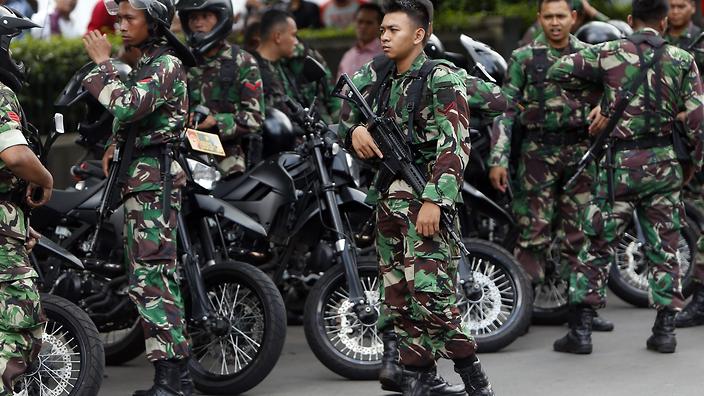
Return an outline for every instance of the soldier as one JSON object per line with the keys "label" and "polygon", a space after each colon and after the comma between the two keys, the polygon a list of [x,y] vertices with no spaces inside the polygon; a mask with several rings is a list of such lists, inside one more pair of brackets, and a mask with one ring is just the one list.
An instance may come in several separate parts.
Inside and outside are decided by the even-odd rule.
{"label": "soldier", "polygon": [[[590,4],[588,0],[572,0],[572,9],[578,14],[572,29],[572,33],[574,33],[583,25],[590,21],[600,21],[605,22],[609,21],[609,17],[599,11]],[[540,23],[536,22],[525,32],[519,44],[521,46],[526,45],[537,38],[543,31]]]}
{"label": "soldier", "polygon": [[[613,253],[613,245],[621,236],[636,210],[646,239],[645,254],[650,266],[650,303],[658,309],[651,336],[647,341],[647,348],[663,353],[673,353],[676,347],[674,328],[675,313],[683,307],[679,264],[676,256],[682,223],[681,188],[701,166],[703,157],[700,130],[704,116],[700,78],[694,58],[685,51],[665,43],[661,35],[667,26],[668,0],[633,0],[632,14],[627,18],[636,32],[626,39],[608,42],[582,50],[560,60],[549,70],[548,77],[566,90],[579,91],[597,88],[604,91],[602,105],[603,117],[617,117],[618,121],[614,129],[605,131],[611,139],[612,161],[602,161],[595,205],[585,212],[585,232],[592,241],[587,252],[581,257],[583,262],[570,279],[571,301],[579,313],[567,336],[555,342],[555,349],[563,352],[584,353],[591,350],[591,329],[589,325],[595,309],[604,306],[608,262]],[[681,166],[673,145],[673,132],[676,117],[684,121],[685,139],[691,149],[691,166]],[[620,100],[630,100],[621,117],[611,112]],[[636,91],[632,87],[636,81],[643,81]]]}
{"label": "soldier", "polygon": [[142,56],[126,83],[122,82],[110,58],[111,45],[99,31],[90,32],[83,38],[86,51],[97,66],[83,79],[83,85],[114,117],[112,139],[103,157],[103,168],[106,175],[118,143],[120,147],[120,159],[116,169],[125,209],[125,254],[129,272],[129,294],[141,316],[145,339],[147,359],[155,365],[155,384],[147,391],[137,391],[135,395],[159,396],[192,394],[192,385],[186,367],[189,350],[185,326],[183,301],[179,287],[176,262],[177,214],[181,202],[180,189],[184,181],[183,172],[171,156],[171,144],[175,144],[186,127],[188,108],[185,65],[194,67],[195,61],[190,51],[168,30],[176,10],[171,0],[105,0],[108,13],[116,14],[124,46],[140,48]]}
{"label": "soldier", "polygon": [[[201,108],[209,112],[196,128],[200,130],[217,133],[223,142],[227,156],[218,163],[224,175],[229,175],[244,172],[246,167],[245,154],[243,147],[243,138],[248,138],[250,150],[256,141],[251,135],[260,135],[264,114],[264,97],[261,77],[257,63],[253,56],[236,46],[232,46],[224,40],[230,34],[232,26],[232,2],[228,0],[198,0],[194,1],[180,1],[177,7],[182,26],[189,45],[199,61],[199,66],[190,69],[188,75],[191,120],[198,117],[194,113]],[[248,156],[251,162],[256,155],[252,150]]]}
{"label": "soldier", "polygon": [[46,319],[40,305],[39,294],[36,283],[37,274],[30,264],[27,252],[36,241],[38,235],[29,228],[23,208],[41,206],[49,200],[53,185],[53,178],[29,147],[27,139],[24,134],[26,122],[24,114],[15,94],[24,84],[24,67],[11,58],[9,48],[11,39],[27,29],[39,27],[16,11],[0,5],[0,37],[2,41],[0,48],[0,144],[0,258],[0,313],[0,373],[2,380],[1,396],[13,395],[15,382],[26,371],[41,349],[43,323]]}
{"label": "soldier", "polygon": [[[703,31],[692,23],[692,18],[696,11],[696,5],[694,0],[669,0],[670,10],[668,17],[668,26],[664,38],[671,44],[688,51],[693,55],[699,71],[704,67],[704,40],[697,40]],[[683,327],[704,325],[704,235],[700,235],[697,244],[697,253],[694,259],[695,267],[693,271],[692,281],[694,282],[694,291],[692,301],[676,316],[676,327]],[[683,198],[694,205],[698,209],[704,213],[704,174],[698,172],[683,190]]]}
{"label": "soldier", "polygon": [[[466,96],[465,75],[448,63],[429,61],[422,49],[427,41],[433,6],[428,0],[391,0],[386,5],[386,13],[381,28],[382,46],[391,69],[382,77],[375,68],[377,58],[361,68],[352,79],[376,111],[392,118],[409,134],[418,166],[428,171],[429,180],[422,195],[417,196],[406,182],[398,178],[383,186],[376,183],[385,178],[377,175],[366,201],[376,205],[377,236],[376,244],[383,287],[381,297],[384,302],[379,326],[382,331],[392,322],[397,334],[400,362],[403,366],[401,386],[405,395],[466,395],[477,396],[494,394],[475,354],[476,344],[462,324],[456,304],[455,281],[457,268],[456,249],[439,225],[440,211],[453,209],[460,196],[459,191],[470,148],[468,134],[469,115]],[[341,140],[363,160],[382,156],[357,110],[343,103],[340,131]],[[456,372],[462,377],[465,387],[448,385],[437,373],[435,362],[438,357],[454,359]],[[382,387],[386,389],[398,387],[398,378],[381,378]],[[420,102],[415,111],[408,111],[408,97],[418,97]],[[414,81],[423,81],[421,89]]]}
{"label": "soldier", "polygon": [[[567,0],[540,0],[538,18],[544,32],[528,45],[515,50],[512,55],[503,89],[510,104],[507,111],[496,120],[492,133],[492,146],[489,161],[490,170],[489,177],[493,187],[505,193],[508,186],[508,170],[510,156],[518,157],[515,194],[512,204],[519,232],[515,255],[530,277],[535,287],[544,284],[547,255],[555,234],[561,236],[560,261],[565,268],[574,268],[580,264],[576,257],[585,239],[578,217],[592,199],[592,179],[586,172],[572,188],[564,191],[563,186],[572,175],[576,164],[589,147],[587,128],[596,111],[589,112],[598,95],[564,95],[557,86],[545,80],[548,68],[562,56],[588,46],[569,34],[577,16]],[[613,331],[613,323],[596,316],[594,328],[603,331]],[[512,144],[512,134],[517,127],[524,130],[521,146]],[[520,153],[511,153],[512,146],[514,150],[520,149]]]}

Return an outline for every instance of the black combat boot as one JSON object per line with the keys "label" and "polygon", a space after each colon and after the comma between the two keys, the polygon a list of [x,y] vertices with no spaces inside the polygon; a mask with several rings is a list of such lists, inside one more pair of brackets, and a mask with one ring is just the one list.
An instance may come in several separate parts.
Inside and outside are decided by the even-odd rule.
{"label": "black combat boot", "polygon": [[704,325],[704,286],[700,285],[694,293],[690,302],[682,311],[677,314],[675,324],[677,328],[680,328]]}
{"label": "black combat boot", "polygon": [[666,308],[658,310],[655,322],[652,328],[652,334],[647,341],[647,349],[663,353],[674,353],[676,348],[675,327],[675,321],[676,311]]}
{"label": "black combat boot", "polygon": [[185,359],[180,362],[180,381],[181,391],[184,396],[191,396],[195,395],[195,389],[194,384],[189,372],[188,367],[188,359]]}
{"label": "black combat boot", "polygon": [[468,366],[462,367],[455,366],[455,371],[459,374],[463,381],[467,395],[469,396],[494,396],[494,392],[492,388],[487,375],[482,370],[481,364],[478,360]]}
{"label": "black combat boot", "polygon": [[132,396],[182,396],[180,381],[180,362],[175,360],[159,360],[154,362],[155,370],[154,384],[150,389],[146,390],[136,391]]}
{"label": "black combat boot", "polygon": [[382,366],[379,375],[379,381],[383,390],[394,392],[402,392],[402,385],[403,370],[399,362],[398,339],[397,334],[393,331],[387,331],[382,334],[382,339],[384,347],[382,358]]}
{"label": "black combat boot", "polygon": [[452,385],[448,383],[441,377],[437,373],[436,367],[420,371],[404,369],[402,379],[403,396],[466,396],[465,388],[461,385]]}
{"label": "black combat boot", "polygon": [[614,326],[613,322],[609,321],[609,320],[602,317],[596,312],[592,322],[592,331],[599,332],[610,332],[614,330]]}
{"label": "black combat boot", "polygon": [[566,336],[554,342],[554,350],[558,352],[564,352],[576,354],[592,354],[592,343],[591,338],[593,318],[595,314],[595,310],[589,306],[580,305],[575,307],[570,307],[569,331]]}

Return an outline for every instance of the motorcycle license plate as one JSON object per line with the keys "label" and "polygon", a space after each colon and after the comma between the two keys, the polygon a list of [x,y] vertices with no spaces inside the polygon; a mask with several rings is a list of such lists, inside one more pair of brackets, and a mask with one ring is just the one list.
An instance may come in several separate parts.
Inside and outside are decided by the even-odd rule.
{"label": "motorcycle license plate", "polygon": [[221,156],[226,156],[225,152],[219,137],[218,135],[188,128],[186,132],[187,137],[191,147],[193,150],[210,154]]}

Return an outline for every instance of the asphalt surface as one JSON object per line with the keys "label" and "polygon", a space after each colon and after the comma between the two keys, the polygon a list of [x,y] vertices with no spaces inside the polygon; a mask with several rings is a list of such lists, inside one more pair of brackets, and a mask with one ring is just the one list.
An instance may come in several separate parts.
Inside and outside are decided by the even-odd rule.
{"label": "asphalt surface", "polygon": [[[611,333],[594,333],[594,354],[582,356],[556,353],[552,351],[552,342],[565,333],[566,327],[533,326],[528,333],[499,353],[480,355],[481,359],[498,396],[543,396],[547,395],[602,396],[656,396],[704,396],[704,327],[677,330],[678,348],[676,354],[664,355],[647,351],[645,345],[655,314],[652,310],[634,308],[612,297],[611,305],[600,313],[615,322],[617,328]],[[350,381],[336,375],[319,363],[306,344],[303,327],[289,327],[284,351],[275,369],[263,382],[245,395],[291,396],[328,395],[342,396],[385,395],[375,381]],[[144,358],[140,357],[121,367],[108,367],[100,396],[130,396],[133,390],[149,388],[154,371]],[[451,382],[457,383],[461,381],[448,361],[441,361],[439,368],[442,375]]]}

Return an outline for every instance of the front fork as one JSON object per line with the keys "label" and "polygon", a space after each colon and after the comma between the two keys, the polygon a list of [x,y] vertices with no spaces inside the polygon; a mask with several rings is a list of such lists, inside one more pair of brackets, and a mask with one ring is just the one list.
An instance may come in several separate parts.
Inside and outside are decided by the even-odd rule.
{"label": "front fork", "polygon": [[377,321],[378,315],[364,293],[358,271],[355,252],[356,246],[350,243],[351,237],[346,235],[341,216],[337,204],[334,184],[331,180],[327,172],[323,159],[322,151],[321,147],[324,145],[322,139],[318,137],[312,137],[315,139],[313,151],[319,176],[327,207],[330,214],[336,236],[335,249],[343,264],[349,290],[349,296],[350,300],[353,304],[353,309],[360,321],[366,324],[372,324]]}

